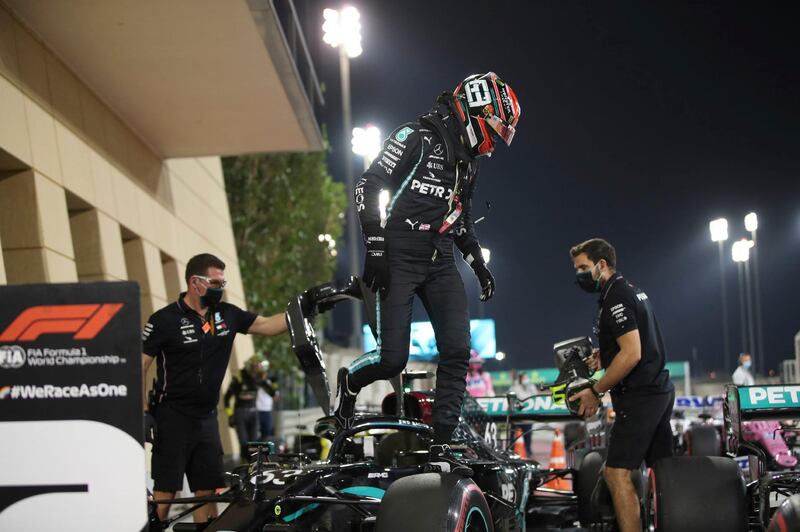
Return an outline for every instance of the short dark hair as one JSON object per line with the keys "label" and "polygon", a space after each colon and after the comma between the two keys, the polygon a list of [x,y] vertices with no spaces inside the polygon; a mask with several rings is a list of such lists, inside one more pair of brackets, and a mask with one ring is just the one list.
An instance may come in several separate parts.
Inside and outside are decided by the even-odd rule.
{"label": "short dark hair", "polygon": [[187,262],[185,273],[185,279],[188,285],[190,278],[195,275],[206,276],[209,268],[217,268],[223,270],[225,269],[225,263],[217,257],[211,254],[203,253],[194,256]]}
{"label": "short dark hair", "polygon": [[596,264],[603,258],[611,269],[616,268],[616,253],[614,247],[606,240],[598,238],[593,238],[576,245],[570,249],[570,254],[573,259],[584,252],[590,260]]}

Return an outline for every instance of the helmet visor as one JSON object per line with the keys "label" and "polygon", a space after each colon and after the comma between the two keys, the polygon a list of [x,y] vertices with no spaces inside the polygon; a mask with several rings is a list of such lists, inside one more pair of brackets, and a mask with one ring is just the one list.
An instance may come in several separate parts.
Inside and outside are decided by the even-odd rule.
{"label": "helmet visor", "polygon": [[485,117],[487,123],[502,140],[509,146],[511,145],[515,132],[515,128],[512,126],[505,123],[498,116],[491,114]]}

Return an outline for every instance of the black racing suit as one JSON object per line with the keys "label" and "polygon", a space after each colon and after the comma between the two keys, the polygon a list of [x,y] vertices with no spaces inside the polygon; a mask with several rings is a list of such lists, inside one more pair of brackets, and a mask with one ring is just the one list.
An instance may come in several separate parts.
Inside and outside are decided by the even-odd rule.
{"label": "black racing suit", "polygon": [[[377,380],[390,378],[400,373],[408,361],[413,297],[419,296],[432,322],[440,358],[438,367],[433,416],[435,443],[448,443],[458,421],[465,391],[465,380],[470,350],[469,316],[465,290],[454,260],[453,241],[465,256],[480,256],[480,247],[472,227],[471,198],[476,183],[477,163],[465,149],[459,133],[460,124],[448,114],[442,115],[435,110],[414,123],[407,123],[396,129],[384,143],[382,151],[355,186],[355,201],[365,240],[378,234],[384,238],[390,274],[389,294],[379,298],[376,305],[376,350],[363,355],[350,365],[348,382],[353,392]],[[379,196],[382,190],[389,191],[390,199],[383,224],[379,209]]]}

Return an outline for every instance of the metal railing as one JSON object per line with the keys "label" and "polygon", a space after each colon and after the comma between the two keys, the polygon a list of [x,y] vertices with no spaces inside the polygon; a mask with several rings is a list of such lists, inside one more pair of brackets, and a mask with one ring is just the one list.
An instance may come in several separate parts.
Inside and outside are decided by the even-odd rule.
{"label": "metal railing", "polygon": [[305,38],[293,0],[270,0],[273,11],[277,16],[286,46],[295,64],[308,99],[315,111],[317,110],[317,105],[324,106],[325,102],[322,90]]}

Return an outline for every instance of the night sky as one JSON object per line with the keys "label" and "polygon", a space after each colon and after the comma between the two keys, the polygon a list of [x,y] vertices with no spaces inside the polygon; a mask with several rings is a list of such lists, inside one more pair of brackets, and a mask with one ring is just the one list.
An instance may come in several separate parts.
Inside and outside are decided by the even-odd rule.
{"label": "night sky", "polygon": [[[567,251],[574,243],[596,236],[608,239],[617,249],[619,271],[649,294],[664,333],[670,361],[691,359],[694,348],[701,367],[723,367],[719,253],[709,236],[708,221],[719,216],[728,217],[732,240],[746,235],[743,216],[757,211],[765,349],[768,368],[793,355],[793,338],[800,326],[800,35],[796,28],[800,8],[755,3],[733,8],[727,2],[653,6],[587,2],[354,2],[362,14],[364,54],[352,60],[353,126],[373,122],[385,133],[427,111],[440,91],[453,89],[466,75],[493,70],[517,91],[523,113],[511,148],[500,146],[492,158],[483,161],[475,205],[476,218],[486,213],[485,200],[492,201],[486,221],[476,226],[482,245],[492,250],[491,266],[499,291],[482,312],[497,320],[498,347],[509,355],[504,367],[551,367],[553,342],[590,333],[597,299],[578,290]],[[317,69],[326,87],[327,105],[319,117],[328,129],[333,147],[329,167],[338,180],[343,175],[341,111],[337,52],[321,42],[321,9],[340,5],[315,1],[297,2]],[[730,258],[730,239],[725,249],[732,359],[741,347],[736,267]],[[464,269],[473,318],[480,314],[476,280]],[[426,319],[420,304],[414,319]]]}

